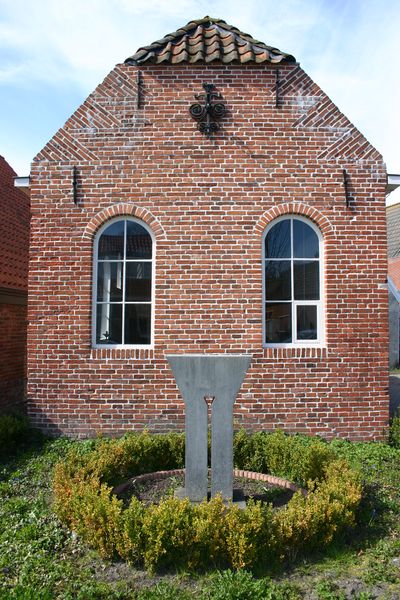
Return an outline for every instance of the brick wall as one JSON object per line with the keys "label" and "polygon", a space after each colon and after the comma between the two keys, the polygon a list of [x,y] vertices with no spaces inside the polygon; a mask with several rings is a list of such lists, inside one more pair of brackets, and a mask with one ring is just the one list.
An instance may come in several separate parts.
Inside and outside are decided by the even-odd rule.
{"label": "brick wall", "polygon": [[14,178],[16,174],[4,158],[0,156],[0,204],[2,217],[0,221],[0,328],[2,340],[0,347],[0,413],[22,408],[25,398],[26,360],[26,341],[27,313],[26,302],[28,270],[29,224],[29,198],[21,191],[14,187]]}
{"label": "brick wall", "polygon": [[[238,66],[143,66],[141,101],[138,109],[136,66],[118,65],[37,156],[31,173],[32,235],[30,266],[28,389],[30,415],[40,427],[51,432],[83,437],[100,431],[113,434],[145,427],[158,431],[184,428],[183,404],[164,354],[182,352],[252,352],[253,361],[235,405],[235,425],[255,429],[274,429],[359,439],[381,438],[388,420],[388,339],[387,314],[385,196],[386,173],[382,158],[297,64],[281,66],[280,108],[275,107],[275,68],[270,64]],[[91,349],[92,236],[109,217],[124,214],[138,216],[152,228],[157,243],[155,330],[155,349]],[[324,235],[326,342],[323,348],[262,348],[262,287],[261,242],[264,228],[281,214],[304,214],[316,223]],[[188,110],[204,81],[214,83],[229,108],[220,132],[210,140],[198,132]],[[347,209],[343,181],[343,168],[348,172],[352,202]],[[78,204],[73,201],[73,167],[77,168]]]}

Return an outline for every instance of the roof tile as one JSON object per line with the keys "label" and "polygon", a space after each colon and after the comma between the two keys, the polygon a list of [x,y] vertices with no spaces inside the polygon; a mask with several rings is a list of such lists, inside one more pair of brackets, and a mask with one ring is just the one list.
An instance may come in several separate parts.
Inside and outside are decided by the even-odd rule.
{"label": "roof tile", "polygon": [[126,59],[124,63],[136,65],[146,63],[161,64],[177,64],[182,62],[193,63],[208,63],[216,61],[226,64],[235,63],[243,64],[251,62],[256,63],[268,62],[276,64],[283,62],[297,62],[294,57],[279,50],[256,40],[248,34],[244,33],[220,19],[213,19],[207,16],[199,20],[191,21],[185,26],[155,42],[138,50],[133,56]]}

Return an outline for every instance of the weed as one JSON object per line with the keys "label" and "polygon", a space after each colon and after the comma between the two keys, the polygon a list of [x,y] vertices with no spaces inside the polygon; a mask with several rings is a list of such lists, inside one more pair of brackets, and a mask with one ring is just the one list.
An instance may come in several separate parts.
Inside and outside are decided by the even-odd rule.
{"label": "weed", "polygon": [[346,596],[345,596],[344,592],[339,592],[337,586],[330,582],[326,581],[323,581],[318,583],[316,587],[316,591],[318,596],[318,600],[346,600]]}
{"label": "weed", "polygon": [[235,572],[230,570],[218,572],[211,578],[208,585],[204,587],[203,594],[204,599],[217,600],[298,600],[300,597],[296,587],[287,583],[279,584],[272,582],[269,578],[255,579],[251,573],[243,570]]}
{"label": "weed", "polygon": [[188,600],[193,597],[188,591],[181,590],[174,585],[168,583],[162,582],[157,584],[151,588],[147,588],[139,592],[137,596],[137,600]]}

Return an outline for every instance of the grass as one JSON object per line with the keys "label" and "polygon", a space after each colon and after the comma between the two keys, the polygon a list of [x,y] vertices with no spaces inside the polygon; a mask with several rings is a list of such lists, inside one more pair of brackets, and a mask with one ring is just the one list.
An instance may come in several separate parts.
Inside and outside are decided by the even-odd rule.
{"label": "grass", "polygon": [[185,573],[168,573],[153,578],[122,563],[103,562],[95,553],[88,550],[76,536],[61,525],[51,511],[51,473],[54,465],[72,445],[78,445],[82,452],[93,447],[96,441],[77,442],[64,439],[49,440],[32,433],[23,437],[8,456],[0,444],[0,575],[0,600],[104,599],[139,600],[185,600],[189,598],[203,598],[207,600],[296,600],[307,598],[318,600],[371,600],[375,598],[387,599],[400,597],[400,450],[382,443],[352,443],[337,440],[331,445],[362,472],[365,494],[358,516],[358,525],[355,531],[348,532],[322,555],[316,554],[290,567],[284,565],[278,570],[260,573],[217,571],[196,575]]}

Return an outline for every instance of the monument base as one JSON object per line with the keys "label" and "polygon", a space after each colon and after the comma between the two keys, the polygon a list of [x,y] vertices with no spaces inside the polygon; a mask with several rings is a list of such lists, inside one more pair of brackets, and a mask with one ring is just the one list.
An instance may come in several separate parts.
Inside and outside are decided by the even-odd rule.
{"label": "monument base", "polygon": [[[239,508],[244,509],[246,508],[246,502],[243,498],[243,494],[242,490],[238,489],[233,489],[233,495],[232,500],[223,500],[223,503],[228,506],[231,503]],[[180,487],[175,490],[174,495],[176,498],[183,499],[188,498],[192,504],[199,504],[201,501],[190,500],[189,495],[186,491],[184,487]],[[211,500],[211,489],[209,489],[207,495],[207,500]]]}

